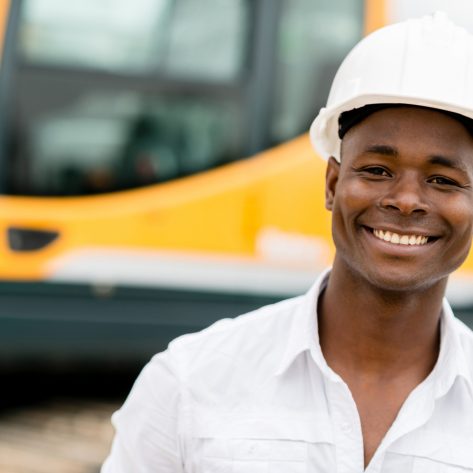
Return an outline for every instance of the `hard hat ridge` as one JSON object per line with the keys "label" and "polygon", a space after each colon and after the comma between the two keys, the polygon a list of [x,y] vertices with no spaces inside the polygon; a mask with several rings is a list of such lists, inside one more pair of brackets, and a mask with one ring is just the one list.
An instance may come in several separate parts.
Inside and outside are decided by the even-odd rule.
{"label": "hard hat ridge", "polygon": [[332,155],[339,161],[341,140],[338,134],[340,115],[344,112],[363,107],[370,104],[401,104],[422,106],[452,112],[473,119],[473,36],[464,29],[451,22],[445,14],[440,12],[423,18],[409,20],[379,29],[359,42],[343,61],[333,81],[326,108],[322,108],[312,124],[310,133],[313,146],[326,159]]}

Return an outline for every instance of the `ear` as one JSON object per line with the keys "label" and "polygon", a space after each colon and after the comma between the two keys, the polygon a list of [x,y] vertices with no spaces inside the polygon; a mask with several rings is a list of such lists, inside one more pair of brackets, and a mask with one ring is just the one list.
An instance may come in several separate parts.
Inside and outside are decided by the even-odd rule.
{"label": "ear", "polygon": [[330,157],[328,163],[327,162],[326,177],[325,202],[325,206],[327,210],[331,211],[333,207],[333,203],[337,186],[340,169],[340,164],[334,157]]}

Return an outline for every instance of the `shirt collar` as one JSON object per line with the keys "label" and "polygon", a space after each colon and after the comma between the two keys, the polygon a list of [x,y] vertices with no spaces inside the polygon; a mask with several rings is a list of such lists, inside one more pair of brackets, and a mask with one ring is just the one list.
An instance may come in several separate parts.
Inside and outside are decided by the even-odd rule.
{"label": "shirt collar", "polygon": [[[329,268],[321,273],[312,286],[302,298],[298,305],[289,330],[288,342],[282,358],[276,369],[275,375],[282,375],[299,355],[306,351],[310,351],[315,362],[324,375],[333,380],[339,379],[327,364],[321,350],[319,340],[317,311],[318,299],[326,286],[331,269]],[[441,336],[439,356],[436,364],[428,379],[433,382],[435,398],[439,398],[448,392],[458,377],[465,379],[473,396],[473,380],[471,371],[462,346],[459,332],[458,323],[447,300],[443,299],[441,322]]]}
{"label": "shirt collar", "polygon": [[318,299],[320,295],[326,287],[330,270],[330,268],[321,273],[307,293],[301,298],[301,302],[297,306],[295,315],[292,319],[292,323],[289,329],[288,341],[282,358],[276,369],[275,375],[282,375],[290,366],[295,359],[302,353],[306,351],[312,352],[315,360],[321,369],[328,368],[322,353],[319,342],[317,309]]}
{"label": "shirt collar", "polygon": [[434,394],[435,398],[441,397],[449,391],[458,377],[463,378],[468,385],[473,397],[473,383],[472,374],[461,341],[459,321],[455,317],[447,300],[444,298],[441,319],[441,325],[440,348],[438,360],[431,374],[434,387]]}

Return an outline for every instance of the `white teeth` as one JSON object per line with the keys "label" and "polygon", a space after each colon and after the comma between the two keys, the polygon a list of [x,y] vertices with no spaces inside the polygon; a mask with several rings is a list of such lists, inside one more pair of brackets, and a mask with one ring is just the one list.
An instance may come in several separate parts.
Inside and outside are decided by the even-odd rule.
{"label": "white teeth", "polygon": [[401,235],[393,232],[378,230],[374,229],[373,233],[376,237],[387,242],[403,245],[425,245],[428,241],[428,237],[424,236],[412,235]]}

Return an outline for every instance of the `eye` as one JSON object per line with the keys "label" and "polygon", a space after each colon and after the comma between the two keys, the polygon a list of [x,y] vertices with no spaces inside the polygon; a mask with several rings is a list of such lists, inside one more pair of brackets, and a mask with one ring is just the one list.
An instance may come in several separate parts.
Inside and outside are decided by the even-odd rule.
{"label": "eye", "polygon": [[359,170],[360,172],[368,174],[372,176],[387,177],[391,177],[391,173],[383,167],[379,166],[369,166],[363,168]]}
{"label": "eye", "polygon": [[443,176],[434,176],[432,177],[427,181],[433,184],[443,185],[454,186],[459,186],[458,182],[450,178]]}

